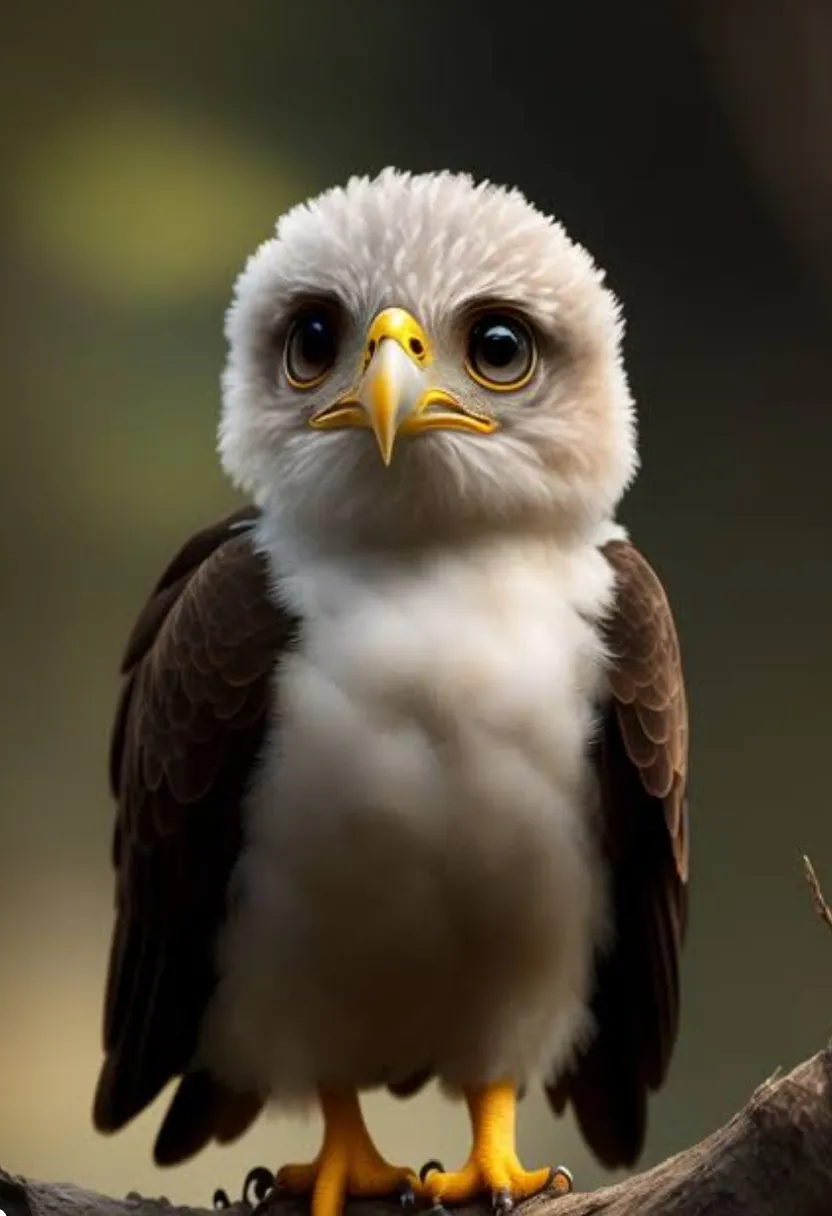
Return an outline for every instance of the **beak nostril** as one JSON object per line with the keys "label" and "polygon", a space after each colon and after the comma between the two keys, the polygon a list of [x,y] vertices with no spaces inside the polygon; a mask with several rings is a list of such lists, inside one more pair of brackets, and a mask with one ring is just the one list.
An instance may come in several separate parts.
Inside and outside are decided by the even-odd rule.
{"label": "beak nostril", "polygon": [[424,344],[418,338],[412,337],[409,340],[409,346],[412,353],[417,356],[421,356],[424,352]]}

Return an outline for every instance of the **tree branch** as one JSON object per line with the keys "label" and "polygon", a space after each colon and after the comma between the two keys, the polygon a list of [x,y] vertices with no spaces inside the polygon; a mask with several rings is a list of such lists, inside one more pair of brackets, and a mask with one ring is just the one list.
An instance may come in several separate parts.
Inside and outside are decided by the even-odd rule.
{"label": "tree branch", "polygon": [[[757,1089],[746,1107],[718,1132],[653,1169],[602,1190],[558,1199],[543,1194],[522,1205],[522,1216],[704,1216],[712,1212],[724,1216],[828,1216],[832,1211],[832,1046],[803,1063],[783,1078],[772,1078]],[[173,1206],[166,1200],[146,1199],[132,1193],[121,1201],[65,1184],[49,1184],[13,1177],[0,1169],[0,1210],[7,1216],[211,1216],[212,1210]],[[381,1202],[351,1202],[349,1216],[396,1216],[397,1206]],[[283,1197],[268,1199],[268,1216],[299,1216],[307,1210],[303,1202]],[[239,1202],[227,1209],[227,1216],[250,1216],[251,1207]],[[489,1206],[463,1208],[464,1216],[490,1216]]]}

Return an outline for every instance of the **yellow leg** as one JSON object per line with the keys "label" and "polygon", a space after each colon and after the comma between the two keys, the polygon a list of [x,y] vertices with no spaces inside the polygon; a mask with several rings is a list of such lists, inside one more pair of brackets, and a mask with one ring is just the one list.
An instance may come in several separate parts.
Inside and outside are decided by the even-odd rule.
{"label": "yellow leg", "polygon": [[392,1165],[385,1160],[374,1145],[364,1121],[357,1095],[353,1092],[339,1093],[326,1092],[321,1094],[321,1103],[324,1120],[324,1138],[321,1150],[314,1162],[302,1165],[288,1165],[279,1170],[276,1177],[276,1188],[296,1193],[311,1194],[311,1216],[340,1216],[347,1197],[379,1197],[395,1195],[412,1198],[421,1188],[418,1177],[409,1169]]}
{"label": "yellow leg", "polygon": [[549,1187],[561,1194],[571,1191],[571,1177],[564,1168],[528,1171],[523,1168],[516,1154],[516,1089],[511,1083],[498,1083],[466,1094],[473,1132],[473,1145],[467,1161],[459,1172],[430,1172],[424,1179],[423,1190],[435,1203],[464,1204],[490,1192],[497,1206],[504,1209]]}

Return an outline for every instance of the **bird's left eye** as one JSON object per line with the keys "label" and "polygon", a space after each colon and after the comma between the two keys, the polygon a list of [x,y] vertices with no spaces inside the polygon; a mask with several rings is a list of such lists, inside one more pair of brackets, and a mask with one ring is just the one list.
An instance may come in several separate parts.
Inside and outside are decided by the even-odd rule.
{"label": "bird's left eye", "polygon": [[469,332],[466,357],[466,366],[469,373],[477,382],[490,389],[506,391],[519,388],[528,382],[534,371],[536,356],[535,342],[528,327],[516,317],[490,314],[477,319]]}
{"label": "bird's left eye", "polygon": [[337,327],[335,318],[330,310],[323,307],[307,308],[296,318],[290,327],[286,340],[284,357],[286,377],[292,386],[299,389],[309,389],[321,383],[333,365],[337,355]]}

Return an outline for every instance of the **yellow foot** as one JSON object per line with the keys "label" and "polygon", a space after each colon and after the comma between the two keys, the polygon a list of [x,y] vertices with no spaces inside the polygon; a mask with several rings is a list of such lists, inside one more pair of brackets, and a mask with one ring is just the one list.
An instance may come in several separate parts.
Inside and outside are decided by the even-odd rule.
{"label": "yellow foot", "polygon": [[311,1216],[341,1216],[346,1200],[351,1197],[372,1198],[397,1196],[403,1204],[412,1205],[417,1192],[422,1191],[419,1179],[412,1170],[392,1165],[383,1158],[373,1143],[364,1122],[356,1094],[326,1094],[321,1095],[325,1126],[323,1147],[315,1161],[307,1164],[283,1166],[276,1175],[276,1189],[294,1193],[311,1195]]}
{"label": "yellow foot", "polygon": [[458,1172],[423,1169],[423,1191],[436,1205],[469,1203],[489,1193],[496,1210],[507,1211],[515,1204],[548,1188],[561,1195],[569,1193],[572,1188],[571,1174],[562,1167],[527,1171],[520,1163],[515,1148],[516,1094],[513,1085],[499,1084],[466,1094],[473,1130],[473,1146],[467,1162]]}
{"label": "yellow foot", "polygon": [[524,1169],[515,1154],[504,1157],[494,1156],[477,1159],[470,1157],[461,1170],[453,1172],[432,1171],[425,1175],[423,1189],[436,1205],[470,1203],[486,1194],[491,1196],[494,1208],[500,1211],[508,1211],[517,1203],[548,1188],[560,1195],[568,1194],[572,1188],[571,1174],[563,1167],[542,1169],[530,1171]]}

